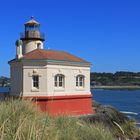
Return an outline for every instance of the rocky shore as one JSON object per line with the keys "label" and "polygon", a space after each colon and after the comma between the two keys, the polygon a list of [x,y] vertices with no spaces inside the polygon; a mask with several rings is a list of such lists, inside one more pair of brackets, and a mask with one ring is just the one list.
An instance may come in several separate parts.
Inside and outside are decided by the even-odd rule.
{"label": "rocky shore", "polygon": [[104,126],[108,127],[112,134],[119,140],[140,140],[140,131],[136,124],[137,124],[137,121],[133,119],[129,119],[127,116],[120,112],[115,108],[111,106],[105,106],[100,104],[95,101],[93,101],[93,108],[96,112],[96,114],[87,116],[83,116],[79,118],[89,123],[94,124],[98,123],[102,123]]}

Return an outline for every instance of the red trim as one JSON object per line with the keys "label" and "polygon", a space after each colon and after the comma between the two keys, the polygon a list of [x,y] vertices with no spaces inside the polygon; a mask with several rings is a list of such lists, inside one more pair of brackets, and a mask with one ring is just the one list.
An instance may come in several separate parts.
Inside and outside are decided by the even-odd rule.
{"label": "red trim", "polygon": [[92,97],[91,93],[90,95],[71,95],[57,96],[24,96],[21,98],[29,99],[27,98],[34,99],[38,99],[42,100],[40,99],[45,100],[43,99],[48,100],[55,100],[68,99],[73,99],[78,98],[76,99],[87,98],[91,98]]}
{"label": "red trim", "polygon": [[42,96],[44,97],[38,96],[25,96],[21,98],[28,99],[32,99],[43,112],[47,112],[49,114],[53,116],[56,115],[82,115],[91,114],[93,113],[92,108],[92,97],[91,93],[90,95],[85,94],[87,95],[74,95],[58,96]]}

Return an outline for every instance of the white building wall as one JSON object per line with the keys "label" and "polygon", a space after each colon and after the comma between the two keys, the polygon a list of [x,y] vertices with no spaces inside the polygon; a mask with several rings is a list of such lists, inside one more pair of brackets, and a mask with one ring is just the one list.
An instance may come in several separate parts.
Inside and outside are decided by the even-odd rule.
{"label": "white building wall", "polygon": [[[24,67],[24,74],[23,72],[24,77],[23,90],[24,94],[22,95],[27,96],[54,96],[69,95],[73,95],[90,94],[90,68],[88,67],[81,67],[71,66],[53,65],[48,65],[42,64],[32,63],[32,66],[27,65],[27,63]],[[63,74],[65,77],[65,87],[63,88],[56,88],[54,85],[54,76],[57,74]],[[84,88],[77,88],[76,85],[76,76],[80,74],[85,76],[85,84]],[[39,75],[39,90],[34,90],[32,87],[32,76],[34,75]],[[29,64],[31,65],[31,63]]]}
{"label": "white building wall", "polygon": [[15,63],[11,63],[10,68],[10,70],[11,74],[10,72],[11,76],[11,84],[10,95],[19,95],[17,96],[22,95],[22,91],[23,87],[22,88],[23,83],[22,85],[23,78],[23,74],[22,63],[18,62],[13,62]]}
{"label": "white building wall", "polygon": [[[53,96],[70,95],[88,94],[90,94],[90,68],[88,67],[84,67],[68,66],[51,65],[48,65],[47,68],[48,80],[47,78],[48,82],[47,80],[48,87],[47,90],[48,95],[52,96],[53,94]],[[63,74],[65,77],[65,84],[64,88],[60,88],[54,87],[54,78],[56,74]],[[84,88],[77,88],[76,85],[76,77],[77,75],[81,75],[85,76],[85,84]]]}
{"label": "white building wall", "polygon": [[[74,66],[56,65],[48,64],[45,62],[38,62],[34,61],[34,62],[29,61],[27,62],[17,62],[11,63],[11,94],[14,95],[33,96],[52,96],[71,95],[80,95],[91,94],[90,91],[90,67]],[[56,88],[54,85],[54,78],[56,74],[63,74],[65,77],[65,84],[64,88]],[[76,85],[76,77],[77,75],[81,75],[85,76],[85,86],[82,88],[77,88]],[[34,89],[32,83],[32,76],[34,75],[39,75],[39,89]]]}
{"label": "white building wall", "polygon": [[[23,96],[46,96],[47,94],[47,70],[44,63],[29,62],[31,63],[26,63],[23,68],[24,69],[23,76],[24,74],[23,85],[23,94],[24,92]],[[32,80],[32,76],[34,75],[39,75],[39,89],[34,89],[32,83],[33,83]]]}

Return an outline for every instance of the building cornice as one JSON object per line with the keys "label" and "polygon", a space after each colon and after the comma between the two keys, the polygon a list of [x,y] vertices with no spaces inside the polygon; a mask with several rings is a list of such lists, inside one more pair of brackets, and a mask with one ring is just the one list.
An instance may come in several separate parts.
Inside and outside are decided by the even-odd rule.
{"label": "building cornice", "polygon": [[91,63],[85,62],[80,62],[66,61],[55,60],[41,59],[14,59],[8,62],[8,64],[9,64],[17,62],[23,62],[21,63],[28,62],[46,62],[47,64],[54,65],[65,65],[80,66],[85,66],[90,67],[91,65]]}

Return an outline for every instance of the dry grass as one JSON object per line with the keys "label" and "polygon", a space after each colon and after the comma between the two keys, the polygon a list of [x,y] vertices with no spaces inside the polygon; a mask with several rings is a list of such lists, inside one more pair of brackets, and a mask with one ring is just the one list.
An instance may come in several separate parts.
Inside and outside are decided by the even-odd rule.
{"label": "dry grass", "polygon": [[96,114],[85,118],[82,118],[86,121],[88,120],[89,122],[94,124],[95,123],[104,123],[102,124],[106,126],[111,129],[110,130],[113,135],[118,138],[118,137],[122,139],[123,140],[131,139],[136,140],[140,140],[140,131],[136,125],[136,121],[135,120],[131,120],[126,116],[120,112],[115,108],[111,106],[104,106],[96,102],[93,103],[93,104],[97,111],[96,110]]}
{"label": "dry grass", "polygon": [[0,140],[114,140],[114,139],[108,128],[104,127],[103,125],[98,123],[98,124],[91,125],[77,118],[65,117],[63,116],[54,118],[40,112],[36,110],[36,106],[35,108],[32,103],[28,101],[14,100],[7,100],[9,101],[1,102],[0,105]]}

